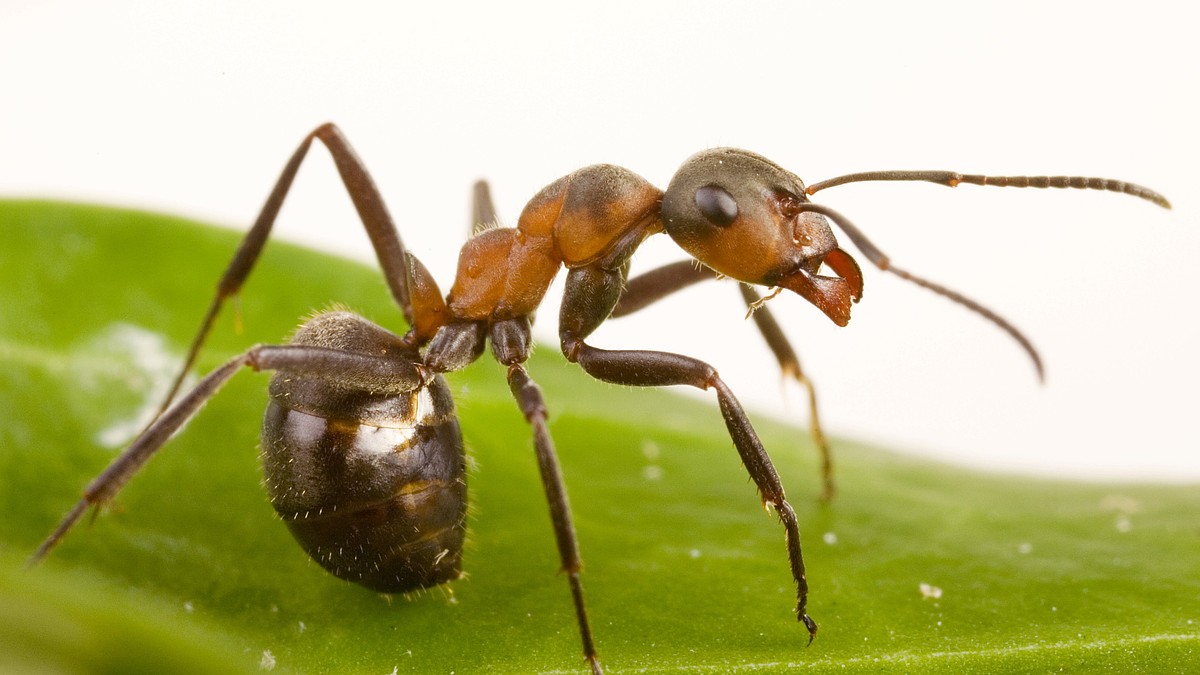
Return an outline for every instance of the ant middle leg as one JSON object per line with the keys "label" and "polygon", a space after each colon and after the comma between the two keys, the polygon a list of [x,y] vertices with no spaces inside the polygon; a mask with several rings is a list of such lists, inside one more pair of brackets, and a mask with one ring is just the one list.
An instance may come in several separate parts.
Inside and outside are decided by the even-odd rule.
{"label": "ant middle leg", "polygon": [[[801,368],[798,356],[776,320],[766,306],[762,297],[749,285],[738,283],[739,291],[757,328],[778,362],[783,376],[794,380],[805,389],[809,404],[810,434],[820,456],[822,479],[821,501],[831,501],[836,493],[836,487],[831,450],[821,424],[814,384]],[[702,281],[719,278],[715,272],[692,260],[683,260],[650,270],[627,281],[624,290],[611,314],[611,318],[618,318],[638,311],[680,290]]]}
{"label": "ant middle leg", "polygon": [[424,365],[435,372],[447,372],[463,368],[480,356],[490,336],[495,359],[506,367],[510,390],[525,419],[532,427],[535,452],[542,484],[546,496],[561,563],[561,569],[568,577],[584,654],[594,675],[602,674],[586,609],[581,578],[582,563],[565,485],[551,435],[547,427],[548,411],[540,389],[528,374],[524,366],[532,349],[531,325],[528,316],[493,322],[489,328],[485,321],[463,321],[449,323],[443,327],[429,344]]}
{"label": "ant middle leg", "polygon": [[587,373],[600,380],[623,385],[656,387],[682,384],[715,391],[728,432],[765,506],[774,508],[785,528],[787,555],[797,594],[796,614],[813,639],[818,625],[806,614],[808,589],[797,517],[787,500],[781,483],[768,454],[739,402],[711,365],[694,358],[674,353],[643,350],[605,350],[588,345],[584,340],[610,313],[620,297],[623,277],[621,270],[591,266],[573,269],[568,276],[560,319],[560,337],[562,350],[567,359],[580,365]]}
{"label": "ant middle leg", "polygon": [[549,507],[561,563],[561,571],[567,575],[574,605],[585,658],[594,674],[602,673],[586,609],[581,578],[582,563],[568,499],[557,456],[547,425],[547,409],[540,389],[530,377],[522,364],[516,363],[508,366],[508,378],[510,389],[528,423],[533,427],[535,452],[537,457],[539,471]]}
{"label": "ant middle leg", "polygon": [[284,370],[293,375],[318,379],[342,386],[361,389],[367,387],[379,394],[399,394],[416,390],[428,383],[430,376],[428,369],[415,363],[403,353],[387,356],[309,345],[290,344],[286,345],[257,345],[229,360],[200,380],[198,384],[160,415],[85,489],[83,497],[67,514],[31,557],[31,565],[44,558],[66,535],[89,508],[98,508],[111,500],[122,488],[177,431],[244,366],[257,370]]}

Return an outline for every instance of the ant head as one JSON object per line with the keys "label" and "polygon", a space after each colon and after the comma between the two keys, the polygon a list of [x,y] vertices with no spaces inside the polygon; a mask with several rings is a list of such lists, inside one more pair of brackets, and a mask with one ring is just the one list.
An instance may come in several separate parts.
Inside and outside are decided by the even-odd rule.
{"label": "ant head", "polygon": [[[788,288],[818,307],[839,326],[849,321],[851,303],[861,298],[863,280],[856,261],[839,248],[826,217],[802,208],[808,201],[803,184],[798,177],[759,155],[738,149],[720,148],[704,151],[689,158],[676,173],[663,197],[661,213],[665,230],[682,249],[718,273],[747,283]],[[823,263],[837,276],[818,275]]]}

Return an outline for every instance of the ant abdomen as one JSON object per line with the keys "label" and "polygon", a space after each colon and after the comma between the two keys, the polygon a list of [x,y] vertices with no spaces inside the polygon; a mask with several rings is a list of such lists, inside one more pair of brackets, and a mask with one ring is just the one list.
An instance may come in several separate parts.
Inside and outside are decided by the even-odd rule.
{"label": "ant abdomen", "polygon": [[[270,501],[302,548],[319,564],[336,576],[381,592],[402,592],[435,585],[460,577],[467,499],[463,442],[449,388],[440,375],[414,392],[375,394],[370,382],[332,381],[278,371],[272,378],[262,437],[262,462]],[[291,343],[373,354],[410,351],[399,337],[349,312],[333,312],[318,316],[301,327]],[[420,356],[413,351],[410,358],[419,363]]]}

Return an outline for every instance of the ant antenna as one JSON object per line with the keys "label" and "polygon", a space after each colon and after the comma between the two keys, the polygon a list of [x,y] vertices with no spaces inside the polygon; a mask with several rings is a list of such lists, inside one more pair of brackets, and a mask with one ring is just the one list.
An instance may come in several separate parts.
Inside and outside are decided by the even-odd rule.
{"label": "ant antenna", "polygon": [[809,196],[823,189],[853,182],[874,181],[923,181],[954,187],[962,183],[986,186],[1027,188],[1091,189],[1122,193],[1150,201],[1169,210],[1172,204],[1162,195],[1143,186],[1113,179],[1073,176],[992,176],[964,174],[948,171],[875,171],[849,174],[819,182],[807,187],[806,192]]}
{"label": "ant antenna", "polygon": [[[1004,331],[1020,344],[1032,361],[1040,383],[1045,381],[1044,367],[1040,356],[1030,340],[1013,325],[988,308],[952,289],[910,273],[893,265],[889,257],[868,239],[862,231],[844,216],[835,210],[820,204],[804,202],[797,205],[798,211],[818,213],[830,219],[841,228],[859,250],[879,269],[887,271],[946,298],[982,316]],[[825,184],[817,184],[818,189]]]}

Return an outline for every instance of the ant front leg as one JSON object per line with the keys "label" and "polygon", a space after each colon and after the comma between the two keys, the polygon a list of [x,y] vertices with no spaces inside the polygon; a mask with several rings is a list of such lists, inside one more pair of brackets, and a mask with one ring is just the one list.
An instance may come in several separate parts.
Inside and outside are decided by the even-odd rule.
{"label": "ant front leg", "polygon": [[[738,283],[739,290],[751,317],[779,364],[782,374],[793,379],[806,390],[809,404],[810,434],[820,456],[822,476],[821,501],[832,501],[836,491],[831,450],[821,425],[814,384],[801,368],[799,358],[778,323],[768,309],[763,298],[749,285]],[[702,281],[719,278],[714,271],[693,260],[683,260],[656,268],[628,280],[616,306],[612,311],[611,318],[618,318],[640,310],[671,294]]]}
{"label": "ant front leg", "polygon": [[786,499],[783,487],[770,459],[744,411],[731,391],[712,366],[700,360],[674,353],[640,350],[609,351],[588,345],[584,341],[609,315],[621,296],[623,276],[621,269],[606,269],[599,265],[575,268],[569,274],[560,317],[560,340],[564,355],[594,377],[607,382],[632,386],[664,386],[684,384],[701,389],[714,389],[730,436],[765,506],[774,508],[785,528],[786,546],[791,570],[797,590],[796,617],[803,623],[813,639],[818,625],[806,614],[808,589],[796,514]]}
{"label": "ant front leg", "polygon": [[811,380],[802,369],[797,355],[778,323],[765,304],[765,300],[753,287],[740,282],[739,290],[748,308],[748,312],[776,358],[785,377],[791,377],[806,390],[809,404],[810,426],[810,434],[818,450],[821,462],[822,480],[821,500],[827,502],[832,500],[836,494],[836,487],[831,450],[821,424],[815,387]]}

